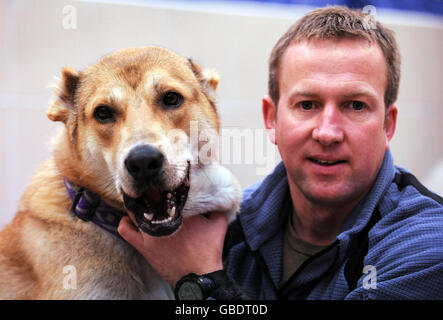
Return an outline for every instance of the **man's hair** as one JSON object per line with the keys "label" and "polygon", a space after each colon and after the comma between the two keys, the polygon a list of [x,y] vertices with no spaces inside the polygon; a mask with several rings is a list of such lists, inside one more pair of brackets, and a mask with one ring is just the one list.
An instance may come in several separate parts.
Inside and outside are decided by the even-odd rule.
{"label": "man's hair", "polygon": [[277,107],[279,99],[279,86],[280,60],[286,50],[291,44],[305,40],[316,39],[331,39],[335,40],[344,39],[364,39],[372,43],[378,44],[384,55],[387,68],[387,85],[384,98],[385,106],[387,108],[396,101],[397,97],[400,78],[400,55],[395,37],[394,32],[375,20],[374,15],[366,14],[359,10],[352,10],[344,6],[333,6],[314,10],[304,16],[289,28],[289,30],[278,40],[271,53],[269,64],[268,93]]}

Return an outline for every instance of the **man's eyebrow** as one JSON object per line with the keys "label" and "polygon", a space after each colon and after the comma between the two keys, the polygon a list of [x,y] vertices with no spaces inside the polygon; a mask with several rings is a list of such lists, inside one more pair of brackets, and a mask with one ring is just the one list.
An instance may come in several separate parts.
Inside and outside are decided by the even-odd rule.
{"label": "man's eyebrow", "polygon": [[311,91],[305,90],[295,89],[297,90],[292,91],[289,96],[292,98],[300,96],[307,97],[317,97],[320,95],[316,93]]}
{"label": "man's eyebrow", "polygon": [[351,92],[346,92],[343,96],[347,98],[352,98],[360,96],[366,96],[374,98],[377,97],[377,94],[371,90],[367,89],[357,89],[359,90],[349,91]]}
{"label": "man's eyebrow", "polygon": [[[343,93],[343,97],[348,98],[353,98],[361,96],[367,96],[372,98],[376,98],[377,94],[373,91],[368,89],[358,89]],[[310,97],[314,98],[322,95],[313,91],[300,89],[296,89],[290,93],[290,98],[292,98],[300,96],[305,97]]]}

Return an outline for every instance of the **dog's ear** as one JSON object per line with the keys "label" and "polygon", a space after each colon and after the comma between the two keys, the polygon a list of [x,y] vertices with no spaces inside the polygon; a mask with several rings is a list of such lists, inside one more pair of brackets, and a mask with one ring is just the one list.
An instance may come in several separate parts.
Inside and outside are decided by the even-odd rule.
{"label": "dog's ear", "polygon": [[201,67],[190,59],[188,59],[191,69],[195,75],[202,85],[204,89],[209,89],[213,92],[215,91],[218,85],[220,79],[216,71],[214,70],[208,70],[202,71]]}
{"label": "dog's ear", "polygon": [[65,123],[67,122],[69,115],[71,111],[74,107],[74,103],[75,95],[79,81],[80,76],[78,72],[73,69],[69,67],[65,67],[62,71],[62,79],[58,80],[57,83],[53,86],[55,90],[56,98],[51,104],[48,109],[46,113],[48,118],[53,121],[61,121]]}
{"label": "dog's ear", "polygon": [[205,70],[203,73],[203,77],[204,79],[212,90],[215,91],[217,87],[220,80],[218,73],[214,70],[210,69],[212,70]]}

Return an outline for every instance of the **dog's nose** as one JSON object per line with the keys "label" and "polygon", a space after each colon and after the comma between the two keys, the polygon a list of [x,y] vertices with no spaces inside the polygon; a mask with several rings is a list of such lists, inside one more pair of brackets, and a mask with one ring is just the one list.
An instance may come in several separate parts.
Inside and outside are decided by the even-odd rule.
{"label": "dog's nose", "polygon": [[160,173],[163,168],[164,164],[164,156],[157,148],[147,145],[142,145],[144,146],[139,146],[131,150],[125,161],[125,165],[128,171],[135,180],[144,180],[149,179],[155,177]]}

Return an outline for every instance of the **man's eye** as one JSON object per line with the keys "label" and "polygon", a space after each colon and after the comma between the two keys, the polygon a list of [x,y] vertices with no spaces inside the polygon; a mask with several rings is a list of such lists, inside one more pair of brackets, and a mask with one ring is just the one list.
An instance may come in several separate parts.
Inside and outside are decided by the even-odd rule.
{"label": "man's eye", "polygon": [[94,111],[94,115],[95,119],[101,123],[105,123],[112,122],[115,120],[114,113],[111,108],[105,105],[99,105]]}
{"label": "man's eye", "polygon": [[351,106],[353,110],[358,111],[359,111],[365,108],[365,104],[363,102],[357,101],[353,101],[352,103],[351,101]]}
{"label": "man's eye", "polygon": [[313,109],[314,105],[315,104],[311,101],[303,101],[300,103],[300,107],[304,110],[309,110]]}
{"label": "man's eye", "polygon": [[165,93],[162,97],[161,101],[164,108],[169,109],[175,109],[181,106],[184,100],[182,95],[178,93],[173,91],[170,91]]}

